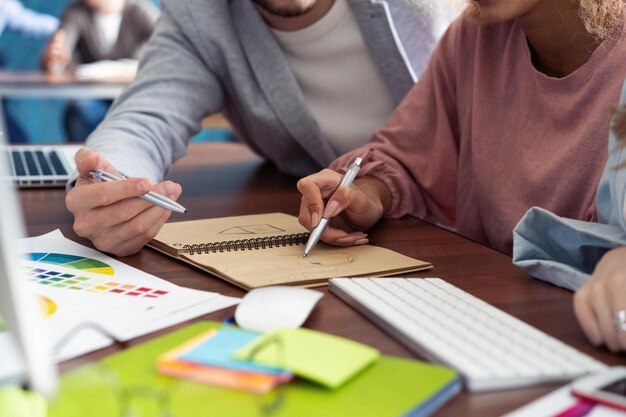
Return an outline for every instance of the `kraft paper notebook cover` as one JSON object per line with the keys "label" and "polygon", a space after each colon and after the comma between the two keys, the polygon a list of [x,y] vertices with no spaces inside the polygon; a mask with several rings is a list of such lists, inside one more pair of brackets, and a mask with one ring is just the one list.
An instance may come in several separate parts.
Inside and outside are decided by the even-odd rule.
{"label": "kraft paper notebook cover", "polygon": [[281,213],[269,213],[172,223],[165,224],[159,233],[148,245],[153,248],[193,265],[247,290],[259,287],[277,284],[307,286],[324,285],[330,277],[387,276],[432,268],[431,264],[408,257],[387,249],[370,245],[347,247],[335,247],[319,242],[307,257],[303,259],[303,251],[309,232],[299,224],[296,217]]}
{"label": "kraft paper notebook cover", "polygon": [[[217,322],[199,322],[190,326],[118,353],[94,364],[89,364],[68,372],[62,376],[58,394],[50,403],[48,417],[108,417],[126,415],[120,407],[125,405],[138,416],[209,417],[248,417],[268,415],[275,417],[357,416],[362,417],[428,417],[458,393],[461,387],[461,380],[452,369],[413,360],[383,356],[340,388],[332,390],[302,379],[297,379],[275,392],[263,395],[254,394],[170,378],[159,374],[156,366],[159,355],[212,328],[221,327]],[[282,397],[270,414],[261,409]]]}

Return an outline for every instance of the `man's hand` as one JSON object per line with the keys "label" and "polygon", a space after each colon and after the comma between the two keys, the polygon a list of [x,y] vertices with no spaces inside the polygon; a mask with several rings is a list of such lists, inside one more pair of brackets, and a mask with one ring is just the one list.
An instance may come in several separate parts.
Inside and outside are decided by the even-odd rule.
{"label": "man's hand", "polygon": [[77,151],[75,158],[79,176],[75,186],[66,196],[66,206],[74,215],[74,230],[79,236],[89,238],[98,249],[119,256],[126,256],[136,253],[155,236],[170,216],[171,212],[137,197],[149,191],[155,191],[176,201],[182,191],[181,186],[170,181],[152,185],[147,179],[137,178],[109,182],[95,183],[88,172],[100,169],[119,176],[118,171],[96,152],[87,148]]}

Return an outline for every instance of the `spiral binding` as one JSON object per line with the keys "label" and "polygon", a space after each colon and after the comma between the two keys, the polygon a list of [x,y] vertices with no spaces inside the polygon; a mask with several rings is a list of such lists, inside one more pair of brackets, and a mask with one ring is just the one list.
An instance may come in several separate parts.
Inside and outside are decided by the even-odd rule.
{"label": "spiral binding", "polygon": [[191,255],[203,253],[207,254],[211,253],[249,250],[258,249],[263,249],[281,246],[290,246],[306,244],[310,233],[298,233],[294,234],[244,239],[219,242],[185,245],[183,247],[183,252],[187,252]]}

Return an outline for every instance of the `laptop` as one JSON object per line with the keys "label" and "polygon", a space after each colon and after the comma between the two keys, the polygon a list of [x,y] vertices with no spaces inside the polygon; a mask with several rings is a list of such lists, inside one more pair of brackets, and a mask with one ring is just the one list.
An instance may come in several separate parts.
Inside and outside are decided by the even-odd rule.
{"label": "laptop", "polygon": [[8,166],[8,176],[20,187],[64,187],[75,168],[74,155],[83,145],[10,145],[0,147],[0,157]]}
{"label": "laptop", "polygon": [[[0,197],[2,201],[0,205],[0,312],[3,324],[0,324],[0,336],[10,347],[14,347],[24,364],[18,368],[24,371],[10,379],[0,380],[0,384],[24,384],[28,389],[36,391],[49,398],[54,394],[57,383],[56,369],[51,353],[50,342],[45,336],[43,320],[40,314],[41,308],[37,303],[36,296],[30,290],[26,280],[21,275],[19,264],[19,240],[25,236],[25,228],[15,189],[6,179],[9,175],[6,165],[0,159]],[[0,134],[0,149],[3,140]]]}

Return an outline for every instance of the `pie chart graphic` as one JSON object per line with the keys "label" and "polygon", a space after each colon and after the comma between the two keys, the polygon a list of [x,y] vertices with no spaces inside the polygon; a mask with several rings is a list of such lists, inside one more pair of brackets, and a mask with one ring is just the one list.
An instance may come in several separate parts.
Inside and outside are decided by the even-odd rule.
{"label": "pie chart graphic", "polygon": [[[39,285],[45,285],[51,288],[114,294],[138,298],[159,298],[166,295],[171,291],[160,288],[155,288],[131,282],[120,276],[116,276],[116,271],[112,266],[105,262],[85,256],[46,252],[24,253],[25,262],[23,272],[26,279]],[[56,307],[51,300],[46,309],[48,316],[54,313]],[[63,269],[72,269],[75,271],[68,271]]]}
{"label": "pie chart graphic", "polygon": [[27,259],[38,262],[54,265],[59,265],[68,268],[100,274],[114,276],[114,269],[109,265],[101,261],[80,256],[56,253],[28,253],[26,255]]}

